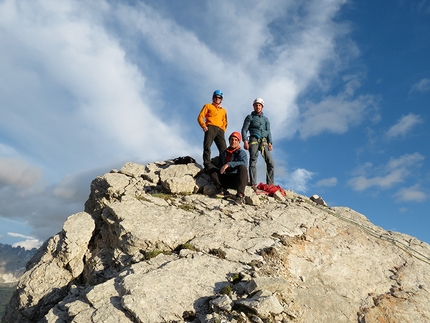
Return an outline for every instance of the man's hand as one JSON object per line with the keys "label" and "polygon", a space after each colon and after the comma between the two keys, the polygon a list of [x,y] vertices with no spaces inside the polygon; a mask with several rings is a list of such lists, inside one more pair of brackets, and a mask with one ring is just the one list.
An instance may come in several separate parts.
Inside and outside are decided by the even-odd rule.
{"label": "man's hand", "polygon": [[202,128],[204,132],[207,132],[208,130],[208,128],[206,126]]}
{"label": "man's hand", "polygon": [[227,168],[229,167],[228,164],[226,164],[222,166],[220,170],[220,173],[223,174],[224,174]]}
{"label": "man's hand", "polygon": [[249,145],[248,141],[244,141],[244,148],[245,150],[249,150]]}
{"label": "man's hand", "polygon": [[272,151],[273,149],[272,144],[270,143],[268,143],[268,147],[269,151]]}

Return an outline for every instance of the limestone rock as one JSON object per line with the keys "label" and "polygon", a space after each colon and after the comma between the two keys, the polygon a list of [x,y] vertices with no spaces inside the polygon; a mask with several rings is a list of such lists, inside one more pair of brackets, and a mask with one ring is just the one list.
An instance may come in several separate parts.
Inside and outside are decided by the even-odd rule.
{"label": "limestone rock", "polygon": [[239,305],[243,306],[254,312],[260,317],[267,318],[274,314],[278,314],[283,313],[284,309],[275,296],[273,296],[271,292],[265,291],[258,291],[256,294],[249,298],[241,300],[234,302]]}
{"label": "limestone rock", "polygon": [[6,310],[3,323],[56,322],[209,322],[404,322],[425,323],[430,316],[430,246],[408,235],[385,230],[372,224],[365,216],[345,207],[322,207],[308,198],[286,190],[285,201],[254,193],[248,186],[245,192],[246,205],[236,205],[233,201],[208,197],[214,185],[198,164],[175,165],[171,160],[143,165],[128,163],[120,169],[95,178],[84,211],[68,218],[61,232],[46,241],[29,263]]}
{"label": "limestone rock", "polygon": [[230,311],[232,310],[233,302],[227,295],[223,295],[214,299],[209,302],[210,305],[212,310],[217,311]]}
{"label": "limestone rock", "polygon": [[169,178],[162,182],[163,187],[170,193],[194,193],[198,191],[198,187],[193,177],[189,175],[185,175],[185,176],[177,178]]}
{"label": "limestone rock", "polygon": [[280,191],[276,191],[273,195],[273,196],[277,201],[281,201],[281,202],[285,201],[285,198]]}
{"label": "limestone rock", "polygon": [[87,252],[88,244],[92,236],[95,226],[94,221],[89,213],[82,212],[71,216],[67,219],[63,227],[63,231],[45,242],[38,252],[27,265],[27,270],[21,278],[13,295],[9,305],[21,310],[14,313],[10,311],[5,313],[3,322],[25,322],[41,313],[46,312],[67,294],[67,287],[69,283],[78,278],[84,269],[84,256]]}
{"label": "limestone rock", "polygon": [[261,203],[259,196],[255,194],[251,194],[249,195],[245,195],[245,200],[246,204],[255,206],[259,206]]}
{"label": "limestone rock", "polygon": [[129,162],[128,162],[121,168],[119,172],[126,175],[131,176],[135,178],[139,178],[143,176],[146,172],[146,170],[145,166]]}
{"label": "limestone rock", "polygon": [[289,285],[288,281],[283,278],[277,277],[259,277],[249,281],[246,287],[247,293],[250,294],[256,291],[266,290],[272,292],[281,292],[288,289]]}

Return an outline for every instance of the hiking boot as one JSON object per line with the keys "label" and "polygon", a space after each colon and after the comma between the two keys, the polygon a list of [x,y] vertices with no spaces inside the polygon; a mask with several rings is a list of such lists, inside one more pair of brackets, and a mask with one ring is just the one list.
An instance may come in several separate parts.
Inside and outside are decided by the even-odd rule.
{"label": "hiking boot", "polygon": [[245,197],[242,195],[236,195],[235,198],[235,202],[237,205],[241,205],[245,204]]}
{"label": "hiking boot", "polygon": [[230,193],[225,189],[221,188],[217,191],[216,196],[218,198],[224,198],[230,196]]}

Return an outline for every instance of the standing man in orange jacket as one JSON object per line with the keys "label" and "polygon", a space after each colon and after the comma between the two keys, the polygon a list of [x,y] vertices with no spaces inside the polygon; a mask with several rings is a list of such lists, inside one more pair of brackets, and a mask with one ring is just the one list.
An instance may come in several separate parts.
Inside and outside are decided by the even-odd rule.
{"label": "standing man in orange jacket", "polygon": [[211,146],[214,141],[220,153],[227,149],[225,138],[225,133],[228,123],[226,110],[222,107],[221,103],[223,99],[223,93],[219,90],[215,90],[212,97],[212,102],[204,105],[199,114],[197,120],[199,124],[204,132],[203,151],[203,162],[205,170],[215,167],[211,162]]}

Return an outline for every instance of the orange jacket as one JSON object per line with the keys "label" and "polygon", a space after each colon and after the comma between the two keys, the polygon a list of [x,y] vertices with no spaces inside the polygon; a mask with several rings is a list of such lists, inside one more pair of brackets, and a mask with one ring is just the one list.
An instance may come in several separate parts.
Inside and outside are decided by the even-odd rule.
{"label": "orange jacket", "polygon": [[227,121],[227,114],[225,109],[221,107],[217,107],[211,103],[204,105],[199,114],[197,120],[200,126],[203,128],[206,126],[211,125],[216,126],[220,128],[224,131],[226,130],[228,122]]}

